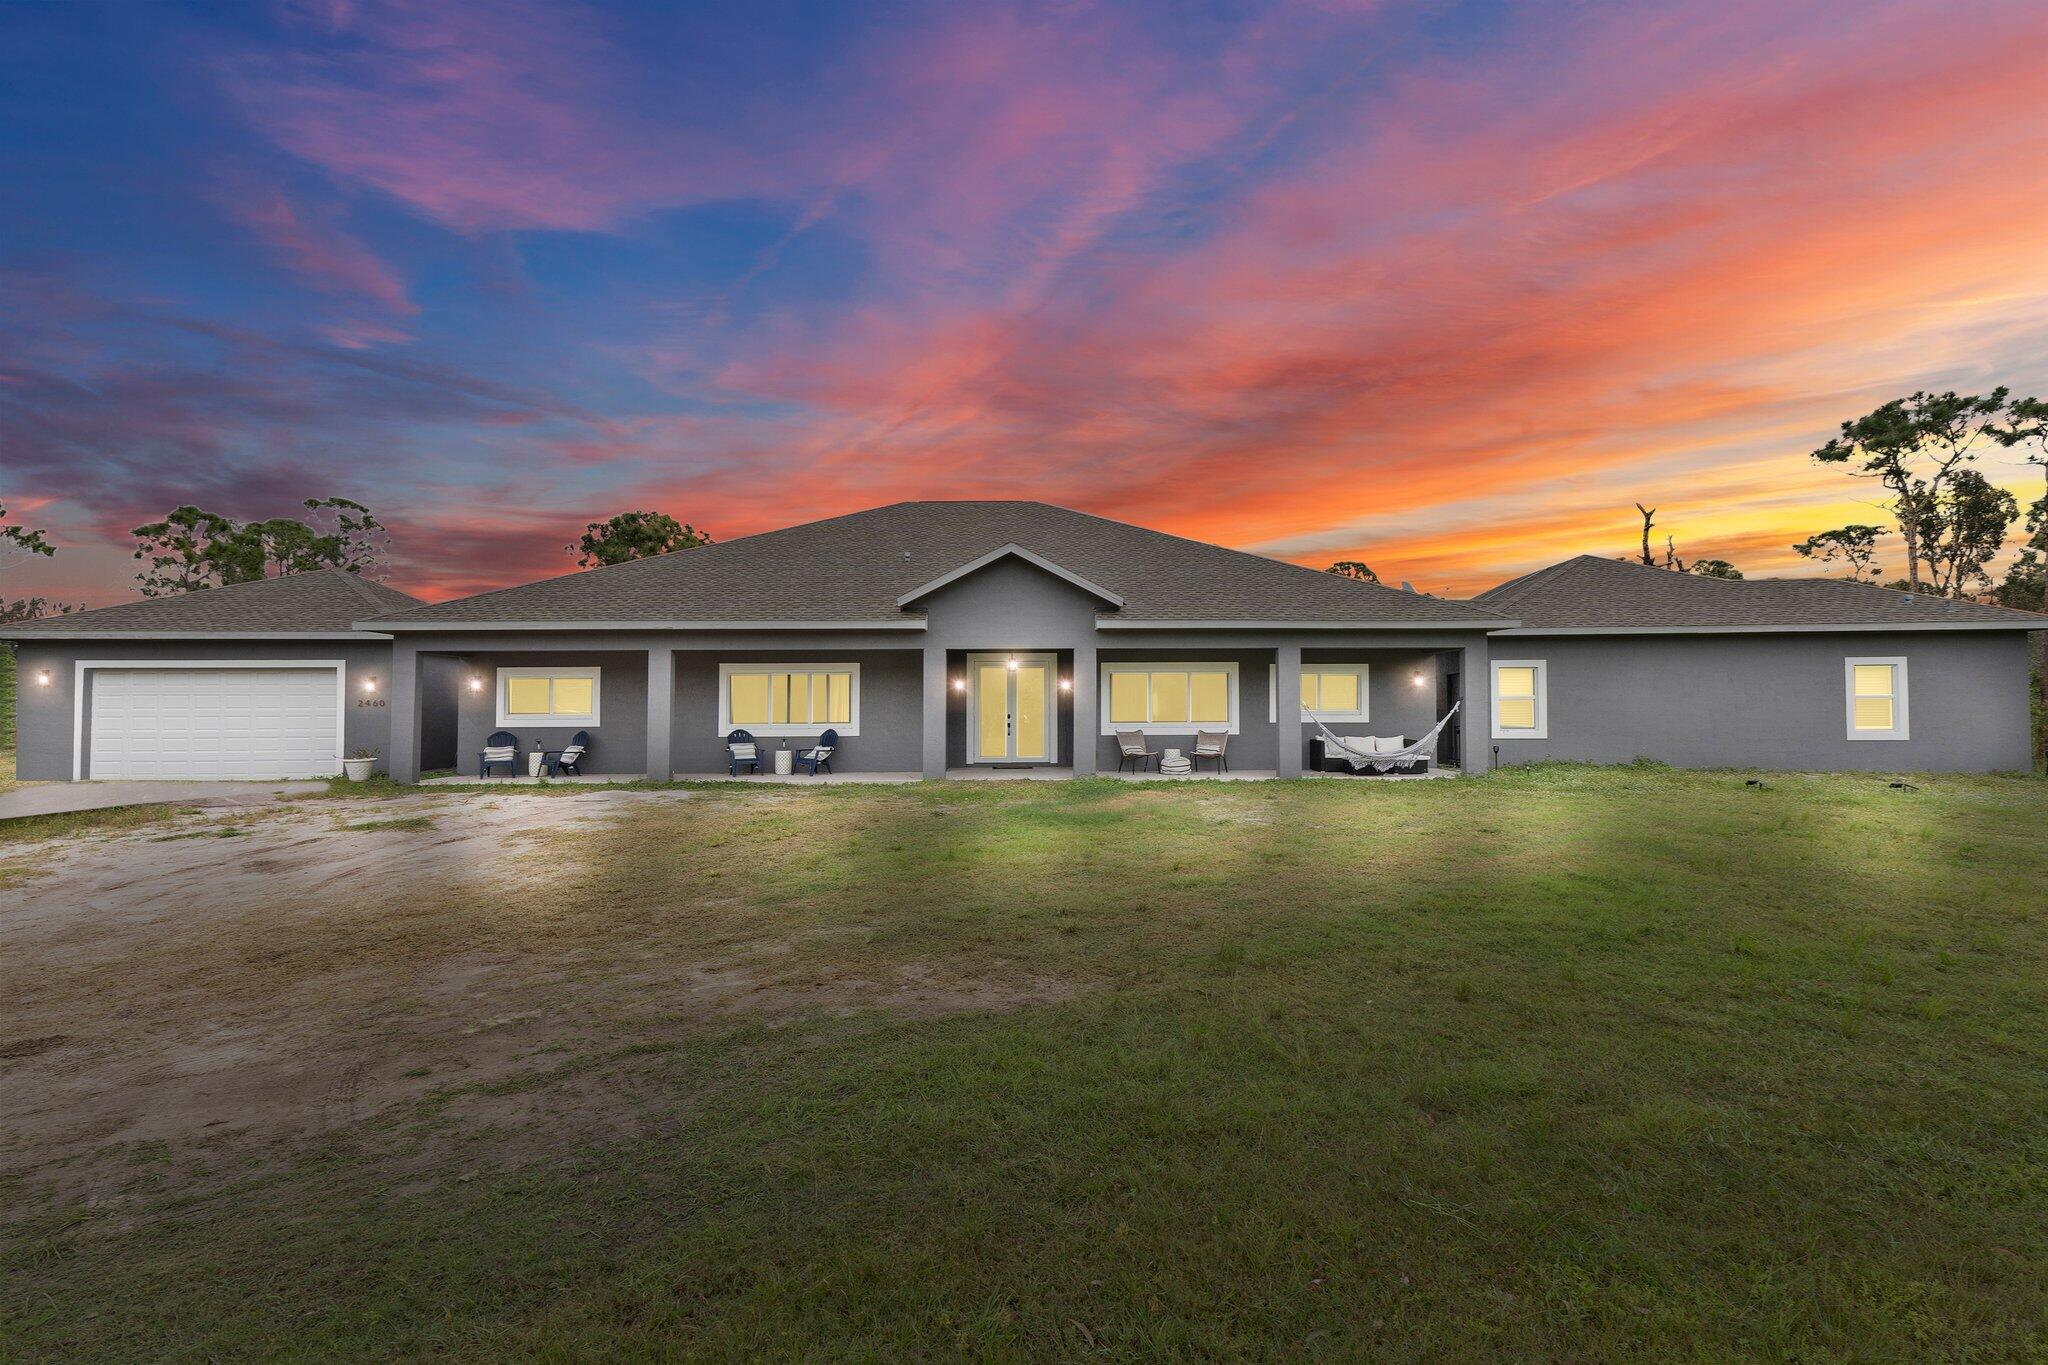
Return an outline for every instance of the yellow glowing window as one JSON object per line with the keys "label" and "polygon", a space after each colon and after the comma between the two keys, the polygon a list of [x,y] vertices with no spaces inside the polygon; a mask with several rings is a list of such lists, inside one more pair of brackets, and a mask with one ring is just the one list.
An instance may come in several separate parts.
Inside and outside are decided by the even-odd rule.
{"label": "yellow glowing window", "polygon": [[1895,668],[1888,664],[1857,664],[1852,668],[1852,721],[1854,729],[1868,731],[1889,731],[1896,728],[1896,701]]}
{"label": "yellow glowing window", "polygon": [[544,716],[550,713],[550,680],[544,677],[516,677],[508,680],[507,693],[507,710],[509,714],[518,715]]}
{"label": "yellow glowing window", "polygon": [[1110,674],[1110,709],[1112,722],[1123,724],[1143,724],[1149,721],[1148,675],[1139,672],[1120,671]]}
{"label": "yellow glowing window", "polygon": [[736,674],[729,679],[730,703],[730,720],[734,725],[745,726],[767,724],[770,711],[770,676],[764,673]]}
{"label": "yellow glowing window", "polygon": [[1108,670],[1108,720],[1111,725],[1146,725],[1161,727],[1227,726],[1231,723],[1235,675],[1224,669],[1154,668],[1119,667]]}
{"label": "yellow glowing window", "polygon": [[1189,687],[1188,674],[1180,672],[1156,672],[1151,675],[1152,695],[1151,722],[1157,724],[1186,723],[1189,719]]}
{"label": "yellow glowing window", "polygon": [[1301,705],[1312,712],[1357,713],[1361,710],[1360,674],[1356,669],[1324,670],[1308,668],[1301,673]]}
{"label": "yellow glowing window", "polygon": [[587,678],[576,677],[552,679],[553,691],[551,709],[555,714],[588,715],[592,709],[594,690],[593,680]]}
{"label": "yellow glowing window", "polygon": [[1503,666],[1496,670],[1498,727],[1503,730],[1537,728],[1537,669],[1527,666]]}
{"label": "yellow glowing window", "polygon": [[784,726],[807,728],[851,724],[853,704],[853,674],[849,671],[818,671],[783,669],[730,672],[727,682],[728,722],[735,727]]}
{"label": "yellow glowing window", "polygon": [[503,674],[502,724],[517,721],[591,721],[597,713],[597,683],[594,671],[556,674],[534,671]]}

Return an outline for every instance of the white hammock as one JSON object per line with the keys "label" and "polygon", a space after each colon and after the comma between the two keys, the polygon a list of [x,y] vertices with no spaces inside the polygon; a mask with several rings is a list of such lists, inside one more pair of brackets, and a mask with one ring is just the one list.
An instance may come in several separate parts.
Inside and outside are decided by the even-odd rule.
{"label": "white hammock", "polygon": [[1302,708],[1303,715],[1314,721],[1324,737],[1326,755],[1347,763],[1355,772],[1365,767],[1384,772],[1393,767],[1423,759],[1434,760],[1440,736],[1445,727],[1463,704],[1456,702],[1428,733],[1415,742],[1396,751],[1361,753],[1352,746],[1353,740],[1336,734],[1307,707]]}

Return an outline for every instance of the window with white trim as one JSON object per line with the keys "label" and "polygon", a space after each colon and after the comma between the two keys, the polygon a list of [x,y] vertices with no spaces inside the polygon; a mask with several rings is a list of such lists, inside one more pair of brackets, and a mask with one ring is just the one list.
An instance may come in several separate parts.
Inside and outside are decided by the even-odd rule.
{"label": "window with white trim", "polygon": [[501,668],[497,670],[497,724],[501,727],[516,725],[536,725],[593,727],[599,724],[600,705],[599,700],[600,668]]}
{"label": "window with white trim", "polygon": [[1190,734],[1196,731],[1239,733],[1239,672],[1236,662],[1194,663],[1117,663],[1101,665],[1100,725],[1102,735],[1134,730],[1149,734]]}
{"label": "window with white trim", "polygon": [[1907,687],[1907,660],[1899,656],[1851,657],[1845,660],[1845,674],[1847,737],[1851,740],[1905,740],[1910,738]]}
{"label": "window with white trim", "polygon": [[[1370,666],[1364,663],[1308,663],[1301,666],[1299,699],[1295,718],[1305,725],[1313,722],[1298,712],[1304,706],[1324,721],[1362,722],[1369,719],[1370,699]],[[1269,665],[1269,720],[1278,720],[1277,665]]]}
{"label": "window with white trim", "polygon": [[1491,666],[1492,737],[1499,739],[1547,739],[1547,663],[1540,660],[1494,660]]}
{"label": "window with white trim", "polygon": [[744,728],[757,736],[778,737],[816,736],[827,728],[837,729],[842,736],[858,735],[860,666],[853,663],[823,663],[815,664],[720,664],[718,733],[723,736],[735,728]]}

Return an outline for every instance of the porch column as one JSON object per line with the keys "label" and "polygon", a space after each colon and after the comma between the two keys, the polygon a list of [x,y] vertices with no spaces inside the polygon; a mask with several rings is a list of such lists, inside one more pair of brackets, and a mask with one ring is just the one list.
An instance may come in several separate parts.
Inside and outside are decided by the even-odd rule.
{"label": "porch column", "polygon": [[654,646],[647,650],[647,711],[645,776],[648,781],[667,782],[673,778],[672,736],[675,667],[673,646]]}
{"label": "porch column", "polygon": [[390,717],[386,769],[393,781],[413,784],[418,779],[423,700],[419,688],[420,665],[417,649],[402,633],[396,633],[392,645],[389,709]]}
{"label": "porch column", "polygon": [[923,733],[922,744],[922,775],[928,779],[943,779],[946,775],[946,726],[949,685],[946,650],[938,647],[927,647],[924,651],[922,706]]}
{"label": "porch column", "polygon": [[1278,726],[1276,750],[1276,774],[1281,779],[1300,778],[1303,772],[1303,747],[1300,702],[1301,694],[1301,650],[1298,644],[1276,646],[1275,714]]}
{"label": "porch column", "polygon": [[1098,670],[1095,644],[1091,642],[1076,644],[1073,650],[1072,683],[1072,772],[1076,777],[1093,776],[1097,771],[1098,735]]}

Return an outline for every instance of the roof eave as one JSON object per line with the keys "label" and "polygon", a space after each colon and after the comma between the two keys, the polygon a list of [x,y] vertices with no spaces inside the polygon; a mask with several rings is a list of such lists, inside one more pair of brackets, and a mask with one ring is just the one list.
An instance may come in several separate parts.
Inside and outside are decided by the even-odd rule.
{"label": "roof eave", "polygon": [[181,630],[163,628],[140,630],[31,630],[0,626],[0,639],[37,642],[84,640],[382,640],[391,638],[380,628],[357,625],[348,629],[326,631],[193,629]]}
{"label": "roof eave", "polygon": [[538,620],[459,620],[373,621],[357,623],[359,628],[390,634],[443,631],[461,632],[664,631],[853,631],[886,630],[923,631],[928,623],[921,617],[882,620],[836,620],[814,621],[782,620],[631,620],[574,619],[554,621]]}
{"label": "roof eave", "polygon": [[1512,618],[1440,621],[1436,620],[1411,620],[1309,621],[1282,619],[1125,619],[1097,617],[1097,628],[1101,630],[1293,630],[1316,631],[1405,631],[1420,630],[1491,631],[1520,624]]}
{"label": "roof eave", "polygon": [[1644,625],[1640,626],[1524,626],[1495,631],[1497,635],[1521,637],[1550,636],[1715,634],[1848,633],[1869,634],[1968,631],[2027,631],[2048,630],[2048,616],[2038,623],[2023,621],[1888,622],[1805,624]]}

